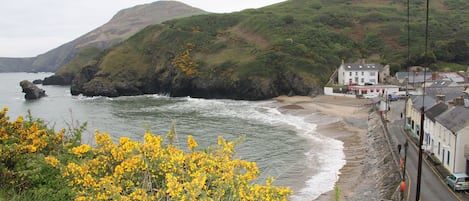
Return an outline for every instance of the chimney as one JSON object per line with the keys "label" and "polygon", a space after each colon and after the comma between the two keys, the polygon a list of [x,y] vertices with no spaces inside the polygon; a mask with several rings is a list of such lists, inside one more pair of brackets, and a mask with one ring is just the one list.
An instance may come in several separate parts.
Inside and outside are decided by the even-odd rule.
{"label": "chimney", "polygon": [[434,72],[432,74],[432,78],[433,82],[435,80],[437,80],[438,76],[439,78],[438,73]]}
{"label": "chimney", "polygon": [[365,64],[365,59],[362,59],[361,62],[363,64]]}
{"label": "chimney", "polygon": [[437,95],[436,98],[438,103],[443,102],[444,104],[445,100],[445,95]]}
{"label": "chimney", "polygon": [[342,59],[342,65],[344,65],[344,61],[345,62],[343,58]]}
{"label": "chimney", "polygon": [[464,99],[462,96],[460,97],[455,98],[453,102],[454,102],[454,106],[464,106],[465,104],[464,103]]}

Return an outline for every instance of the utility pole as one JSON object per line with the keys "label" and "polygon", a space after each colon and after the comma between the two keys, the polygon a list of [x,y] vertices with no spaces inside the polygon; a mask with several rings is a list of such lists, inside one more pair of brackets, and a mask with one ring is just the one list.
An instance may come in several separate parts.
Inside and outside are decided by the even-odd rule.
{"label": "utility pole", "polygon": [[417,180],[416,197],[416,201],[420,201],[420,195],[421,181],[422,163],[423,148],[422,147],[423,143],[424,129],[424,96],[422,100],[421,115],[420,120],[421,122],[419,134],[419,142],[418,147],[419,145],[418,162],[418,171]]}
{"label": "utility pole", "polygon": [[416,197],[416,201],[420,201],[421,176],[422,172],[422,159],[423,149],[422,144],[423,146],[424,126],[424,121],[425,103],[426,75],[428,63],[428,35],[429,13],[429,0],[427,0],[426,3],[426,11],[425,40],[425,44],[424,59],[425,63],[424,70],[424,81],[422,99],[421,116],[419,145],[419,149],[418,170],[417,180]]}
{"label": "utility pole", "polygon": [[410,80],[410,38],[410,0],[407,0],[407,74],[406,91],[405,95],[406,95],[405,101],[404,112],[404,128],[406,127],[407,123],[407,103],[409,99],[409,95],[408,88]]}

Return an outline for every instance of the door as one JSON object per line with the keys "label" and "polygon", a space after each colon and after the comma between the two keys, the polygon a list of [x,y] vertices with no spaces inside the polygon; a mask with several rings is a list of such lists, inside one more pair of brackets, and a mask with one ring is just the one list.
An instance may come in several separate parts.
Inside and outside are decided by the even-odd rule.
{"label": "door", "polygon": [[468,174],[469,176],[469,158],[466,158],[466,174]]}
{"label": "door", "polygon": [[443,149],[442,154],[442,161],[441,161],[444,166],[445,156],[445,149]]}

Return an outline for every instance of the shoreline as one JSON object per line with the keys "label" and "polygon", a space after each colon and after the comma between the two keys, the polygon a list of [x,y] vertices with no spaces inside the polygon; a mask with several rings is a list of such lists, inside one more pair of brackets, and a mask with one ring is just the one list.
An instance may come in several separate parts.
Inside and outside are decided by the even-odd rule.
{"label": "shoreline", "polygon": [[[346,163],[339,171],[340,172],[338,181],[334,185],[338,187],[340,194],[340,200],[347,200],[346,198],[352,196],[356,192],[356,188],[362,179],[360,177],[365,169],[365,159],[367,143],[367,132],[368,126],[367,121],[370,108],[367,104],[369,104],[371,100],[363,99],[359,99],[343,97],[323,96],[312,97],[302,96],[295,96],[291,97],[281,96],[273,99],[285,105],[280,108],[287,110],[303,110],[306,112],[317,112],[333,118],[337,118],[337,122],[325,122],[317,126],[317,131],[323,135],[343,142],[345,159]],[[335,190],[331,190],[320,195],[313,201],[329,201],[334,199]]]}

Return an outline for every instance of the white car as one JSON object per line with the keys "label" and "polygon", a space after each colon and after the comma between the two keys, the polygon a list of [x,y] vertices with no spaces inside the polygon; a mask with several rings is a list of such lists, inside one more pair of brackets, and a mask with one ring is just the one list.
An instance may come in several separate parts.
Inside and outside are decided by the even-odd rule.
{"label": "white car", "polygon": [[366,93],[368,94],[364,94],[363,97],[363,98],[370,99],[375,98],[379,96],[379,94],[375,93]]}

